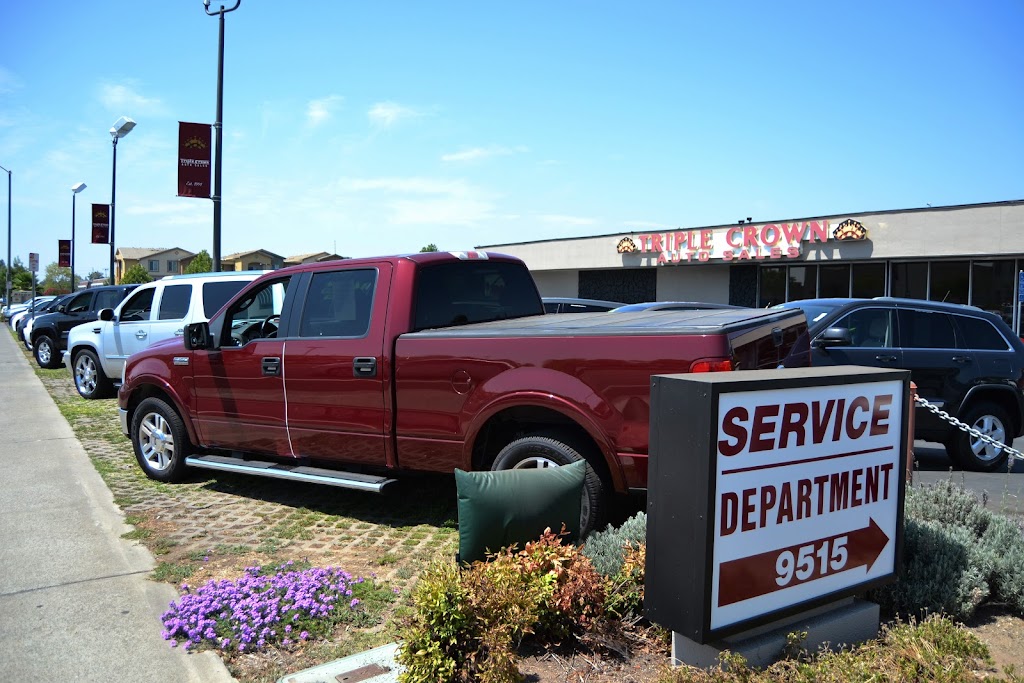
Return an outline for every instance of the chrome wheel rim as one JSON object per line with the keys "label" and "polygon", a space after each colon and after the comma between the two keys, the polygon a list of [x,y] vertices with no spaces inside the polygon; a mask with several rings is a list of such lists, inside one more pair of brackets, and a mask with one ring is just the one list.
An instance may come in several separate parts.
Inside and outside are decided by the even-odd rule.
{"label": "chrome wheel rim", "polygon": [[75,379],[80,393],[92,395],[95,392],[97,384],[97,368],[91,357],[85,354],[81,354],[76,361],[75,366]]}
{"label": "chrome wheel rim", "polygon": [[175,451],[174,441],[168,421],[159,413],[153,412],[145,415],[140,422],[139,427],[138,440],[142,456],[149,468],[155,471],[163,471],[170,467]]}
{"label": "chrome wheel rim", "polygon": [[38,359],[41,364],[49,364],[51,357],[51,349],[50,344],[45,338],[39,342],[38,355]]}
{"label": "chrome wheel rim", "polygon": [[[971,427],[982,434],[1002,443],[1006,442],[1006,430],[1001,420],[991,415],[983,415]],[[979,461],[990,462],[999,458],[1003,452],[1003,448],[995,446],[971,435],[970,446],[972,452]]]}

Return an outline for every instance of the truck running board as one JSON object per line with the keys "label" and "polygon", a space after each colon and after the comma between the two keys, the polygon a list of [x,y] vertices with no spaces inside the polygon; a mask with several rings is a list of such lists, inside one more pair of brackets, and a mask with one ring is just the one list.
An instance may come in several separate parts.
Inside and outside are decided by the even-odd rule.
{"label": "truck running board", "polygon": [[305,466],[296,466],[266,461],[244,460],[239,458],[215,455],[186,457],[185,464],[192,467],[312,483],[379,493],[389,484],[397,480],[384,477]]}

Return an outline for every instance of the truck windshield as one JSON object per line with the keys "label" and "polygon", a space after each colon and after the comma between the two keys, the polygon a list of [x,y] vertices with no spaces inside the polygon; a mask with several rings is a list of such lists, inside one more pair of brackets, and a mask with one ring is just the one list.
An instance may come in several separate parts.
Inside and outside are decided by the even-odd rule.
{"label": "truck windshield", "polygon": [[517,263],[479,260],[445,263],[423,267],[418,274],[415,295],[415,330],[434,328],[543,314],[544,309],[536,287],[526,268]]}

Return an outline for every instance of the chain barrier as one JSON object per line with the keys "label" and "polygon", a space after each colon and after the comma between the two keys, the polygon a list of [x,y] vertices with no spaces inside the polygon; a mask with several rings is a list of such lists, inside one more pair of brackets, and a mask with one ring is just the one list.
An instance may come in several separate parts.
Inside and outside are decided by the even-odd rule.
{"label": "chain barrier", "polygon": [[914,401],[940,418],[952,424],[961,430],[969,434],[974,438],[1004,450],[1009,454],[1008,468],[1012,469],[1017,459],[1024,459],[1024,453],[985,434],[950,415],[925,399],[915,394]]}

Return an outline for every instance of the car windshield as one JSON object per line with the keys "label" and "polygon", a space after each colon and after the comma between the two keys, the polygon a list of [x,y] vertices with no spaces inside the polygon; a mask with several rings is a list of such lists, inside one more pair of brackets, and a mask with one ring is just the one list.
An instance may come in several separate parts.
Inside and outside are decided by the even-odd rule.
{"label": "car windshield", "polygon": [[773,309],[799,309],[803,311],[807,320],[808,326],[812,328],[840,305],[836,303],[828,303],[817,301],[792,301],[770,307]]}

